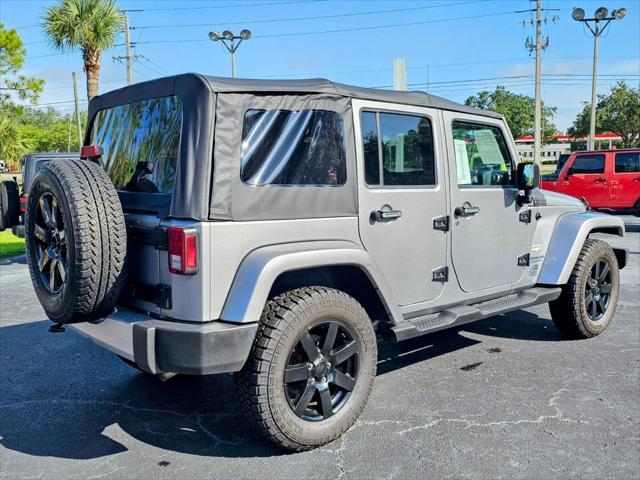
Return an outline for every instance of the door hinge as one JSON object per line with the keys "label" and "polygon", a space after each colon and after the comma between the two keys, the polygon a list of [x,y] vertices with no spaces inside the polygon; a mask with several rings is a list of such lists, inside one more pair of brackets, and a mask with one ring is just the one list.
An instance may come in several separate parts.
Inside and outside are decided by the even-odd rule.
{"label": "door hinge", "polygon": [[520,266],[529,266],[530,264],[530,254],[528,253],[526,254],[524,254],[518,257],[517,261],[517,265]]}
{"label": "door hinge", "polygon": [[449,219],[449,215],[442,215],[444,216],[440,216],[433,218],[433,229],[436,230],[440,230],[445,232],[449,231],[449,223],[450,223]]}
{"label": "door hinge", "polygon": [[432,281],[445,282],[449,281],[448,280],[448,267],[446,266],[442,266],[444,267],[439,267],[433,270],[432,271]]}
{"label": "door hinge", "polygon": [[519,221],[523,223],[531,223],[531,210],[527,209],[526,211],[520,212],[519,217]]}
{"label": "door hinge", "polygon": [[149,227],[137,225],[129,225],[127,231],[128,239],[134,242],[152,246],[159,250],[168,250],[168,236],[166,228],[162,227]]}
{"label": "door hinge", "polygon": [[135,298],[152,303],[163,309],[172,309],[172,300],[171,287],[167,285],[163,284],[152,285],[140,283],[135,283],[133,286],[132,296]]}

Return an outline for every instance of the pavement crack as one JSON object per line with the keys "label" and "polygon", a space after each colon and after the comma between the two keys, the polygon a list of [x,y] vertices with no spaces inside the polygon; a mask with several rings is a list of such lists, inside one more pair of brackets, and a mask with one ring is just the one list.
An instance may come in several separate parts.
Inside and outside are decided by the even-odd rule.
{"label": "pavement crack", "polygon": [[553,392],[546,406],[546,407],[555,409],[555,414],[551,415],[540,415],[538,418],[532,419],[505,420],[489,422],[478,422],[469,420],[466,418],[437,418],[425,424],[412,427],[397,432],[400,436],[413,431],[429,429],[441,423],[456,423],[464,425],[464,429],[473,428],[484,428],[505,425],[538,424],[551,420],[556,420],[562,422],[589,424],[587,421],[574,420],[564,417],[564,413],[557,405],[558,399],[562,393],[568,391],[566,385],[561,388]]}

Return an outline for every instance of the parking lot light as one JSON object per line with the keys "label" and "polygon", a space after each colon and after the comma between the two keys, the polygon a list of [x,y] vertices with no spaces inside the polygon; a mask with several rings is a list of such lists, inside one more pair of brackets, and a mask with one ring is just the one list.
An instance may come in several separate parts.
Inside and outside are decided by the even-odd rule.
{"label": "parking lot light", "polygon": [[222,35],[214,31],[209,32],[208,36],[213,42],[221,41],[224,46],[231,55],[231,70],[232,78],[235,78],[235,53],[243,40],[247,40],[251,38],[251,31],[247,29],[241,29],[240,35],[236,36],[232,31],[228,30],[223,31]]}
{"label": "parking lot light", "polygon": [[626,8],[621,8],[613,10],[610,17],[607,7],[600,7],[596,9],[593,18],[585,18],[585,11],[581,8],[574,8],[572,12],[572,18],[576,21],[584,23],[587,27],[594,37],[594,50],[591,105],[590,130],[588,145],[588,150],[593,150],[595,146],[596,101],[597,75],[598,39],[613,20],[622,20],[626,15]]}

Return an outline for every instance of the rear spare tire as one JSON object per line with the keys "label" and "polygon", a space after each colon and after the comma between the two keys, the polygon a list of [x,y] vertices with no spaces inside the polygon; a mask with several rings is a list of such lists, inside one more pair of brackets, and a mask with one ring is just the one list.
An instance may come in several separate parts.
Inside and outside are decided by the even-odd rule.
{"label": "rear spare tire", "polygon": [[2,181],[0,184],[0,231],[10,228],[18,223],[19,211],[19,193],[17,184],[13,181]]}
{"label": "rear spare tire", "polygon": [[109,314],[115,305],[123,286],[126,249],[126,228],[121,205],[115,188],[104,170],[94,163],[77,159],[48,162],[40,168],[31,186],[27,204],[26,221],[26,251],[31,278],[38,298],[49,318],[56,323],[76,323],[96,320]]}

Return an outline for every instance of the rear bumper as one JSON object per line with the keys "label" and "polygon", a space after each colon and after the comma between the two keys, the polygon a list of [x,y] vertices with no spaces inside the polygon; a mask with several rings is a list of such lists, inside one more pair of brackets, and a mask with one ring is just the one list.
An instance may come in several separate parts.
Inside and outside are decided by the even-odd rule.
{"label": "rear bumper", "polygon": [[258,322],[239,325],[216,321],[201,324],[176,322],[154,319],[144,314],[126,309],[120,309],[97,324],[85,323],[75,324],[68,327],[99,345],[134,362],[142,369],[153,374],[179,373],[183,374],[202,375],[237,371],[241,369],[249,355],[258,326]]}

